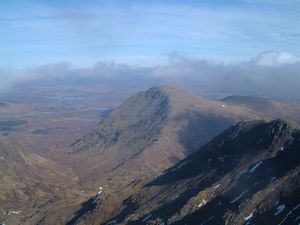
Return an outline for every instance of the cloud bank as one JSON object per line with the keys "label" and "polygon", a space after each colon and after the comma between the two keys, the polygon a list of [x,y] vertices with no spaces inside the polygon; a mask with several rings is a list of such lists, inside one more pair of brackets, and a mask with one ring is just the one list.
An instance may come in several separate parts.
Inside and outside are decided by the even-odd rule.
{"label": "cloud bank", "polygon": [[16,72],[10,71],[1,71],[2,83],[2,87],[26,81],[29,82],[38,80],[42,82],[56,81],[62,84],[71,80],[81,83],[110,81],[119,82],[125,86],[133,83],[145,86],[149,85],[176,85],[193,90],[201,94],[215,93],[218,96],[233,94],[252,95],[260,95],[300,102],[300,58],[288,52],[272,51],[266,51],[249,60],[243,62],[230,64],[218,63],[211,61],[185,56],[175,53],[169,55],[169,64],[162,66],[138,66],[114,63],[115,62],[107,63],[100,62],[89,68],[76,68],[68,63],[64,63],[44,65],[40,67]]}
{"label": "cloud bank", "polygon": [[276,66],[280,66],[286,64],[293,64],[297,62],[300,62],[300,57],[295,56],[287,52],[271,51],[267,51],[258,55],[255,61],[256,64],[262,66],[269,66],[271,67]]}

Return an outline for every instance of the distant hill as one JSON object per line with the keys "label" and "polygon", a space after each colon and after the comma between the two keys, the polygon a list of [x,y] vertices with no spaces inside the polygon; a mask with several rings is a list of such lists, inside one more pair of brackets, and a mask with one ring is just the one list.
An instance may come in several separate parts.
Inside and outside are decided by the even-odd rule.
{"label": "distant hill", "polygon": [[5,102],[1,102],[0,100],[0,109],[1,107],[5,107],[9,106],[9,103]]}
{"label": "distant hill", "polygon": [[234,96],[229,96],[221,100],[223,102],[232,106],[239,106],[244,107],[255,112],[257,114],[261,115],[262,117],[277,118],[282,118],[288,120],[293,121],[299,124],[300,124],[300,105],[297,105],[279,101],[274,100],[269,98],[259,97],[244,96],[232,95]]}
{"label": "distant hill", "polygon": [[[269,122],[258,121],[240,123],[225,131],[203,147],[183,160],[143,187],[140,191],[126,199],[118,209],[117,215],[103,224],[226,224],[259,224],[263,225],[268,224],[298,224],[300,212],[300,198],[299,194],[300,188],[300,132],[297,128],[282,120],[276,120]],[[101,211],[101,207],[83,218],[76,224],[87,224],[86,221],[97,221],[97,211]],[[98,224],[91,222],[90,224]]]}

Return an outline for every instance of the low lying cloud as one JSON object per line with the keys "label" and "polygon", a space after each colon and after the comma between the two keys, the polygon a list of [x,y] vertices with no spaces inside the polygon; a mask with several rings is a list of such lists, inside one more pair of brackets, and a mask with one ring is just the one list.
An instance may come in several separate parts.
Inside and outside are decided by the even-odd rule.
{"label": "low lying cloud", "polygon": [[250,60],[233,64],[225,64],[196,59],[174,54],[171,61],[172,63],[168,66],[154,69],[152,76],[157,77],[163,82],[167,84],[172,83],[188,87],[200,93],[213,93],[220,94],[218,96],[234,94],[247,95],[269,96],[271,97],[290,100],[300,102],[300,94],[299,90],[300,84],[300,63],[299,58],[288,53],[275,52],[262,53]]}
{"label": "low lying cloud", "polygon": [[193,90],[201,94],[210,95],[215,97],[233,94],[248,95],[261,95],[290,100],[300,102],[300,61],[298,57],[286,52],[270,51],[262,53],[250,60],[233,64],[225,64],[189,57],[174,53],[169,56],[169,65],[150,67],[130,65],[114,63],[96,63],[92,68],[76,68],[67,63],[45,65],[38,68],[16,72],[10,71],[2,71],[1,76],[5,82],[2,82],[2,89],[10,84],[36,80],[43,82],[55,81],[63,84],[71,80],[75,80],[80,84],[84,82],[96,82],[111,81],[118,82],[123,85],[133,84],[132,83],[145,86],[160,85],[176,85]]}
{"label": "low lying cloud", "polygon": [[298,57],[287,52],[271,51],[267,51],[258,55],[255,59],[255,63],[260,66],[269,66],[271,67],[276,66],[280,66],[286,64],[293,64],[297,62],[300,62],[300,57]]}

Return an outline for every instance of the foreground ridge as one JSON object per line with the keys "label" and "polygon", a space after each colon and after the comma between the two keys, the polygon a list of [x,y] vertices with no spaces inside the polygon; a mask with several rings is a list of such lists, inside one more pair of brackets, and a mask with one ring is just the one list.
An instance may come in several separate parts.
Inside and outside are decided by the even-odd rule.
{"label": "foreground ridge", "polygon": [[268,122],[260,121],[238,123],[227,130],[197,151],[166,171],[161,175],[145,186],[141,190],[124,201],[119,214],[104,224],[125,224],[250,224],[299,224],[300,200],[298,196],[300,184],[299,175],[300,169],[299,165],[300,161],[300,131],[284,120],[279,119]]}

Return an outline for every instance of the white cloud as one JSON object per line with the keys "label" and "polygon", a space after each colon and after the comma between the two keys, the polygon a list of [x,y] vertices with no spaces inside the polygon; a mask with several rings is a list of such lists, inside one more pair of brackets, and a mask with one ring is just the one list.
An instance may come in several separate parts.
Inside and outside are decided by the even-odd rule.
{"label": "white cloud", "polygon": [[279,66],[287,64],[292,64],[300,61],[300,57],[298,57],[292,54],[287,52],[273,51],[267,51],[259,54],[254,60],[256,65],[263,66],[267,66],[271,67],[275,66]]}
{"label": "white cloud", "polygon": [[194,90],[200,93],[236,94],[251,95],[267,95],[273,97],[291,99],[289,100],[300,102],[300,97],[299,93],[300,81],[299,73],[300,69],[300,58],[288,52],[270,51],[260,53],[257,57],[242,62],[236,63],[226,64],[174,53],[170,55],[169,64],[162,66],[138,66],[125,64],[100,62],[91,67],[83,68],[75,68],[67,63],[51,64],[23,71],[0,71],[1,82],[0,87],[0,91],[16,83],[24,81],[39,80],[46,83],[52,80],[56,82],[64,82],[75,81],[81,83],[83,81],[88,82],[117,81],[122,85],[137,84],[145,86],[151,86],[160,84],[171,85],[177,85]]}

